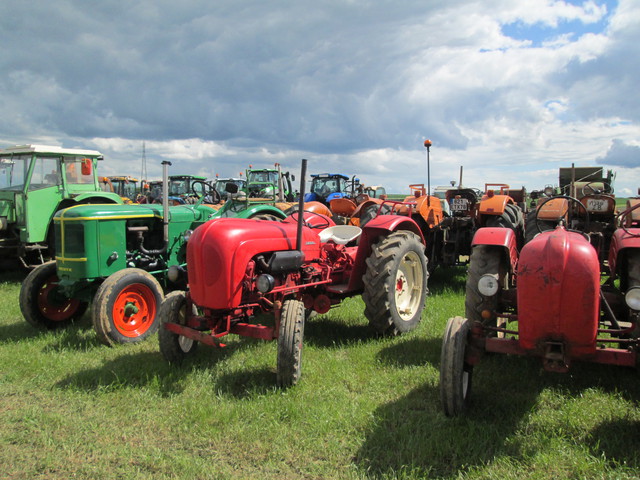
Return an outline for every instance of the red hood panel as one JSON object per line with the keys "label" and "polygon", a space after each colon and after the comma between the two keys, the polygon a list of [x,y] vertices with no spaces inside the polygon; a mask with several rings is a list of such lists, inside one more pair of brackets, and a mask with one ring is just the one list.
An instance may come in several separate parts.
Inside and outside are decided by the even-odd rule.
{"label": "red hood panel", "polygon": [[537,236],[521,250],[517,271],[517,294],[520,344],[523,348],[532,350],[537,348],[543,341],[560,341],[576,356],[594,353],[599,313],[599,297],[600,269],[596,251],[582,235],[558,228],[553,231],[543,233]]}

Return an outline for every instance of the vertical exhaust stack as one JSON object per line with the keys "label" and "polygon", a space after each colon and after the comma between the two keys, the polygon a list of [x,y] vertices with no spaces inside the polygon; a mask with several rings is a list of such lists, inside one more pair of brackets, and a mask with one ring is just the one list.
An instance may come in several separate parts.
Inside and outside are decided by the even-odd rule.
{"label": "vertical exhaust stack", "polygon": [[277,169],[278,181],[277,185],[278,189],[278,195],[277,197],[279,202],[283,202],[285,201],[284,194],[284,185],[283,178],[281,170],[281,166],[278,162],[275,165]]}
{"label": "vertical exhaust stack", "polygon": [[168,249],[169,237],[169,203],[168,172],[168,166],[171,166],[171,162],[167,161],[163,161],[162,164],[163,168],[162,189],[162,196],[163,200],[162,204],[163,208],[163,238],[164,246],[163,250]]}
{"label": "vertical exhaust stack", "polygon": [[301,172],[300,177],[300,187],[298,209],[297,238],[296,236],[296,249],[302,253],[302,232],[304,209],[304,203],[305,187],[307,164],[307,159],[302,159]]}
{"label": "vertical exhaust stack", "polygon": [[432,142],[428,139],[424,140],[424,145],[427,150],[427,155],[426,153],[427,161],[427,205],[430,206],[430,148],[432,144]]}

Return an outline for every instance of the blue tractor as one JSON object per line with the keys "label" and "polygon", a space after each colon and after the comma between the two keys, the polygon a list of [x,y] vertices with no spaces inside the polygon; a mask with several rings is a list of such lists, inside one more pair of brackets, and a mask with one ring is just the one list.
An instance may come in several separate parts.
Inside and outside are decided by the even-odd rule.
{"label": "blue tractor", "polygon": [[312,180],[310,190],[304,197],[305,202],[317,201],[327,205],[333,200],[345,197],[353,196],[359,181],[355,176],[350,179],[346,176],[341,174],[324,173],[320,174],[311,174]]}

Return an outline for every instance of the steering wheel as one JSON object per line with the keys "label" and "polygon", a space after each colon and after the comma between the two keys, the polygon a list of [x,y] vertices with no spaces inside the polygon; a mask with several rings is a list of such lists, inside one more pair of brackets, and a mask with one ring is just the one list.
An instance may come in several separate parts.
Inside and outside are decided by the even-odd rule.
{"label": "steering wheel", "polygon": [[[330,220],[326,216],[313,211],[303,210],[303,214],[308,213],[321,219],[321,223],[317,225],[313,225],[309,223],[309,221],[304,219],[304,215],[302,221],[303,225],[311,229],[323,229],[327,228],[331,226]],[[293,215],[299,215],[299,211],[295,210],[288,215],[297,222],[298,218]]]}
{"label": "steering wheel", "polygon": [[617,223],[628,236],[636,238],[640,237],[640,233],[634,233],[629,230],[629,226],[632,222],[628,220],[631,213],[640,207],[640,203],[628,208],[621,212],[617,216]]}
{"label": "steering wheel", "polygon": [[[609,193],[611,191],[611,187],[609,183],[603,181],[599,182],[593,181],[595,182],[590,182],[584,185],[581,190],[583,196],[592,195],[597,195],[605,193]],[[595,188],[592,184],[596,184],[600,182],[603,186],[603,190]],[[587,188],[590,193],[586,192]]]}
{"label": "steering wheel", "polygon": [[[198,199],[202,195],[204,198],[203,203],[212,204],[218,204],[221,200],[221,196],[213,184],[204,181],[198,180],[193,182],[191,187],[193,195],[195,195]],[[202,185],[202,193],[196,190],[195,185]]]}
{"label": "steering wheel", "polygon": [[576,204],[585,211],[585,221],[582,230],[567,228],[567,231],[572,231],[580,233],[583,233],[589,230],[588,227],[590,222],[589,217],[589,213],[585,205],[579,200],[577,198],[565,195],[558,196],[545,198],[539,205],[535,211],[534,222],[538,233],[542,233],[542,229],[540,224],[539,215],[544,205],[550,201],[558,199],[564,199],[569,201],[567,208],[558,218],[558,222],[568,213],[567,224],[571,226],[572,215],[571,210],[571,205]]}

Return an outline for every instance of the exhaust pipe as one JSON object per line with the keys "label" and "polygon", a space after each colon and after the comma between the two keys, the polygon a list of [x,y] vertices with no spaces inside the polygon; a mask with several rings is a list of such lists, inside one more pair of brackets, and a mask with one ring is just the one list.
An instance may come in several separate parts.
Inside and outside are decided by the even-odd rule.
{"label": "exhaust pipe", "polygon": [[307,159],[302,159],[299,197],[298,208],[297,236],[296,239],[296,249],[302,253],[302,232],[304,208],[305,183],[306,177],[307,163]]}
{"label": "exhaust pipe", "polygon": [[171,162],[167,161],[162,161],[163,171],[163,181],[162,185],[163,203],[162,201],[163,209],[163,240],[164,244],[163,251],[166,251],[169,241],[169,206],[168,171],[168,166],[171,166]]}

